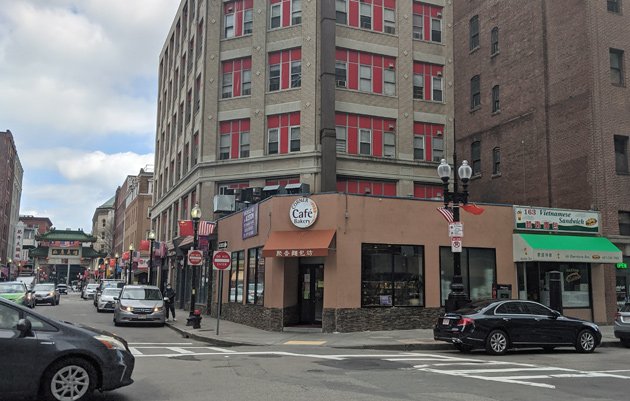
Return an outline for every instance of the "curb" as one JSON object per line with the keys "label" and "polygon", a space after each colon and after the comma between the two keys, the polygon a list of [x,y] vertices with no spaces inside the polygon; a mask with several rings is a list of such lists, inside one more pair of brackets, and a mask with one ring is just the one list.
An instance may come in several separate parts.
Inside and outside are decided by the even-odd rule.
{"label": "curb", "polygon": [[182,335],[185,338],[190,338],[198,341],[207,343],[213,345],[225,347],[246,346],[257,346],[260,344],[254,344],[248,343],[223,340],[211,338],[196,334],[192,332],[182,329],[167,322],[165,324],[166,326]]}

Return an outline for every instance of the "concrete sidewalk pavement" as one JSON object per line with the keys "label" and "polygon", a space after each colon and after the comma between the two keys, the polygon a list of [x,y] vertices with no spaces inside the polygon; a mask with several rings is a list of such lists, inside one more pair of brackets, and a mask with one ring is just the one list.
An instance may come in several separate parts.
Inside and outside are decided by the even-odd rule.
{"label": "concrete sidewalk pavement", "polygon": [[[194,329],[186,324],[188,315],[188,311],[178,310],[179,320],[166,322],[169,327],[186,337],[218,346],[228,347],[233,346],[308,345],[338,348],[383,349],[396,350],[453,350],[453,345],[440,341],[433,340],[433,329],[422,329],[379,331],[369,331],[346,333],[325,333],[306,328],[287,328],[282,332],[267,331],[244,325],[220,319],[219,326],[219,334],[216,333],[217,320],[203,314],[200,329]],[[599,326],[603,334],[601,347],[612,346],[621,346],[619,340],[614,337],[613,326]]]}

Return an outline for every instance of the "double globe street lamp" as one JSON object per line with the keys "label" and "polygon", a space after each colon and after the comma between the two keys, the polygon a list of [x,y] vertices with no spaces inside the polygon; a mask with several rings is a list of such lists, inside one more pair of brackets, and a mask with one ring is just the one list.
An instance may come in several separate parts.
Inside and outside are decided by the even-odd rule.
{"label": "double globe street lamp", "polygon": [[129,246],[129,267],[126,276],[126,284],[130,284],[131,282],[131,275],[133,262],[133,258],[134,246],[132,242]]}
{"label": "double globe street lamp", "polygon": [[148,238],[150,242],[150,248],[149,263],[147,281],[150,286],[151,284],[151,271],[153,267],[153,249],[154,243],[156,236],[155,231],[151,230],[148,235]]}
{"label": "double globe street lamp", "polygon": [[[199,222],[201,218],[201,210],[197,202],[191,210],[191,216],[193,223],[193,249],[196,250],[198,249],[198,228]],[[192,317],[195,313],[197,272],[198,266],[192,266],[192,284],[190,306],[190,316]]]}
{"label": "double globe street lamp", "polygon": [[[452,204],[453,223],[460,223],[460,205],[466,205],[468,202],[468,183],[472,175],[472,169],[465,159],[458,169],[458,174],[454,175],[453,184],[453,192],[449,191],[449,181],[451,174],[451,167],[443,158],[437,169],[438,175],[441,179],[443,183],[443,199],[446,210]],[[461,247],[457,252],[452,246],[453,260],[453,276],[448,297],[445,303],[445,308],[446,312],[452,312],[459,309],[470,302],[464,288],[461,271]],[[461,179],[463,186],[463,192],[458,192],[458,182],[457,175]],[[454,155],[454,161],[456,165],[456,158]]]}

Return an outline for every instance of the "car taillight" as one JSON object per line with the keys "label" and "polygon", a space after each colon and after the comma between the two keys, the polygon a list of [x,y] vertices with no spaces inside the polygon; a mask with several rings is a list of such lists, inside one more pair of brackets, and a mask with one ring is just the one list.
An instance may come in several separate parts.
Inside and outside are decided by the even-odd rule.
{"label": "car taillight", "polygon": [[465,327],[469,325],[474,325],[474,319],[465,317],[461,318],[460,318],[457,323],[457,326]]}

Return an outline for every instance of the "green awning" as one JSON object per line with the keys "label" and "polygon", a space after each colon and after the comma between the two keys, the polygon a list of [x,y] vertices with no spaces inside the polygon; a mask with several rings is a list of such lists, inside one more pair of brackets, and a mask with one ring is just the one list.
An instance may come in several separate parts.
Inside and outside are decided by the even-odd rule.
{"label": "green awning", "polygon": [[513,253],[515,262],[534,261],[563,262],[600,263],[617,263],[622,262],[622,252],[611,242],[607,238],[599,237],[555,235],[529,234],[513,234]]}

